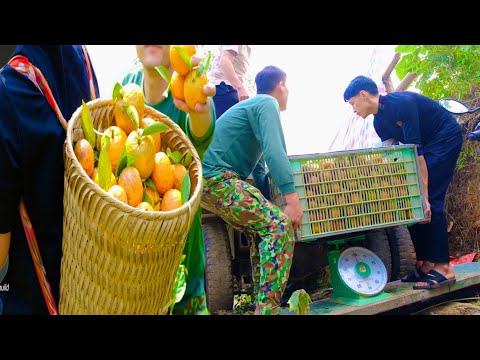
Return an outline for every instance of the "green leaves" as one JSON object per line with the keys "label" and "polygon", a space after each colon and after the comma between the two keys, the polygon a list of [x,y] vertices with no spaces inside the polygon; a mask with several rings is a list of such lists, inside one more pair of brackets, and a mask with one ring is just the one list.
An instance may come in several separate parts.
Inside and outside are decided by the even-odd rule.
{"label": "green leaves", "polygon": [[183,262],[186,256],[182,254],[181,262],[177,271],[176,277],[174,285],[172,289],[172,303],[170,307],[170,315],[172,315],[174,305],[182,299],[186,289],[186,274],[188,273],[187,269],[184,264],[183,266]]}
{"label": "green leaves", "polygon": [[99,184],[103,190],[108,191],[112,180],[111,178],[112,174],[112,167],[110,158],[108,154],[107,150],[110,144],[110,138],[107,134],[104,137],[104,145],[101,150],[99,158],[98,166],[98,170]]}
{"label": "green leaves", "polygon": [[167,68],[163,66],[156,66],[155,68],[159,73],[164,80],[165,80],[169,85],[171,81],[171,77],[169,72]]}
{"label": "green leaves", "polygon": [[293,293],[288,301],[289,307],[289,311],[298,313],[296,315],[308,315],[310,312],[310,305],[311,301],[310,297],[304,289],[300,289],[293,292]]}
{"label": "green leaves", "polygon": [[138,113],[136,109],[133,105],[125,105],[123,108],[134,125],[136,131],[138,131],[139,125],[139,120]]}
{"label": "green leaves", "polygon": [[192,155],[190,151],[187,151],[187,152],[181,161],[181,165],[182,164],[188,169],[192,161]]}
{"label": "green leaves", "polygon": [[188,201],[190,194],[191,183],[189,173],[187,172],[184,176],[181,186],[181,192],[182,204],[184,204]]}
{"label": "green leaves", "polygon": [[169,128],[168,126],[161,122],[157,121],[157,122],[151,124],[146,127],[145,128],[142,133],[142,136],[151,135],[163,132],[170,129]]}
{"label": "green leaves", "polygon": [[96,142],[96,136],[94,130],[93,123],[90,111],[83,99],[82,100],[82,107],[81,111],[82,125],[82,129],[84,133],[85,139],[91,144],[92,148],[95,148]]}
{"label": "green leaves", "polygon": [[173,164],[177,164],[181,162],[182,156],[180,152],[178,151],[171,152],[170,148],[167,148],[166,150],[166,154],[170,159],[172,163]]}
{"label": "green leaves", "polygon": [[118,82],[117,82],[114,87],[112,95],[112,98],[114,101],[118,99],[116,98],[119,98],[121,90],[123,89],[123,86]]}
{"label": "green leaves", "polygon": [[198,67],[198,75],[200,76],[206,73],[207,73],[208,70],[210,66],[211,56],[211,52],[209,51],[206,58],[203,59],[200,63]]}
{"label": "green leaves", "polygon": [[174,46],[173,48],[178,52],[180,56],[187,66],[189,70],[189,72],[192,68],[192,66],[189,54],[181,47],[179,46]]}

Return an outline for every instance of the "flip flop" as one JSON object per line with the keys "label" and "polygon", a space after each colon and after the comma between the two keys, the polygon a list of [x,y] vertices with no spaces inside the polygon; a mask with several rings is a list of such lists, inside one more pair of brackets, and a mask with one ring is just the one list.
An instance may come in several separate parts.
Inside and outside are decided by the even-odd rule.
{"label": "flip flop", "polygon": [[428,284],[426,285],[413,285],[413,289],[433,289],[446,285],[452,284],[456,282],[456,277],[448,279],[443,275],[435,270],[431,270],[427,275],[418,281],[416,282],[425,282]]}
{"label": "flip flop", "polygon": [[420,280],[421,279],[427,275],[427,274],[422,271],[420,267],[416,267],[415,270],[413,270],[406,275],[402,278],[401,277],[401,282],[419,282]]}

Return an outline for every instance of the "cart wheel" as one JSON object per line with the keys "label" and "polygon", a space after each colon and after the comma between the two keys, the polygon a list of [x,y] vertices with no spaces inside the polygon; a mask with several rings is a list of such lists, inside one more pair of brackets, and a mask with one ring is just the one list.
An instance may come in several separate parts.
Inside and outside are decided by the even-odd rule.
{"label": "cart wheel", "polygon": [[416,262],[416,253],[408,228],[404,226],[396,226],[385,229],[389,240],[392,259],[392,270],[391,281],[397,280],[404,276],[415,268]]}
{"label": "cart wheel", "polygon": [[368,249],[372,251],[381,259],[385,266],[387,270],[387,277],[388,281],[391,281],[392,269],[392,261],[391,250],[388,237],[386,233],[385,229],[379,229],[365,234],[364,246]]}
{"label": "cart wheel", "polygon": [[214,314],[221,310],[232,310],[233,306],[233,287],[232,260],[230,252],[229,238],[225,223],[221,222],[210,222],[202,224],[205,243],[206,266],[205,271],[205,282],[207,305],[210,312]]}

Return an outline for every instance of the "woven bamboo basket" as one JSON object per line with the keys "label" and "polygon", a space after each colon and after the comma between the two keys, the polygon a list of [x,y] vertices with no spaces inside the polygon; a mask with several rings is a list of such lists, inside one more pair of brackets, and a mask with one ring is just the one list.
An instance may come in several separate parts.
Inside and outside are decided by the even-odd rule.
{"label": "woven bamboo basket", "polygon": [[[171,294],[189,228],[199,207],[201,194],[201,162],[195,148],[180,128],[166,116],[146,105],[144,115],[165,123],[170,129],[161,134],[162,148],[167,147],[184,155],[188,150],[192,152],[193,160],[189,168],[192,189],[189,201],[175,210],[163,212],[148,212],[134,208],[111,197],[89,178],[74,155],[73,144],[81,135],[81,107],[73,114],[68,126],[65,147],[64,213],[59,312],[63,314],[165,314],[171,304]],[[98,99],[87,103],[95,128],[106,128],[108,119],[113,119],[113,99]]]}

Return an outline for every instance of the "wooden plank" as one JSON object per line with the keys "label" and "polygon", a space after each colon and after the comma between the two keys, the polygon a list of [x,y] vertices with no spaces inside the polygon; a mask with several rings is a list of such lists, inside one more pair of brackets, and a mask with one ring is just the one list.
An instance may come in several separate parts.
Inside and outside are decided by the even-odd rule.
{"label": "wooden plank", "polygon": [[[418,302],[423,301],[461,289],[480,284],[480,262],[473,262],[454,266],[457,281],[453,284],[441,287],[431,290],[416,290],[412,289],[413,283],[403,283],[400,280],[388,283],[384,289],[391,297],[372,303],[360,306],[341,304],[333,301],[329,298],[310,303],[311,315],[367,315],[376,314],[398,308]],[[287,308],[281,315],[295,315],[295,313],[289,312]]]}

